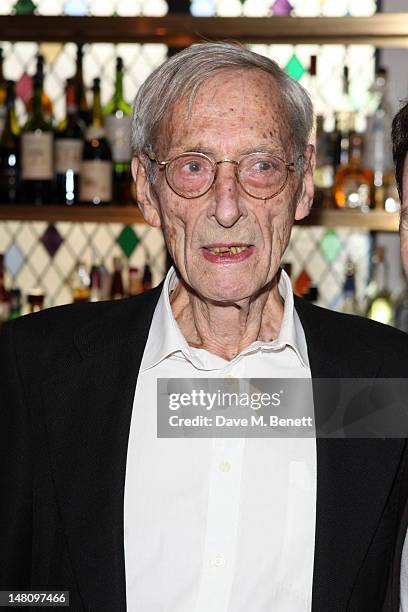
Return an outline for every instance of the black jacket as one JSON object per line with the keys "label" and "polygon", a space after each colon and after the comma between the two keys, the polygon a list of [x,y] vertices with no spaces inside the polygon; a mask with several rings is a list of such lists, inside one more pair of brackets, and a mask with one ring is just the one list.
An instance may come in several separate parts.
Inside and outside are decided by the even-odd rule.
{"label": "black jacket", "polygon": [[[70,590],[71,611],[118,612],[126,610],[123,509],[127,445],[136,381],[153,314],[162,286],[151,291],[127,300],[60,307],[25,317],[4,326],[0,348],[0,590],[23,589]],[[404,439],[317,439],[317,501],[313,599],[313,612],[375,612],[382,609],[389,579],[389,598],[398,596],[399,556],[393,554],[405,531],[401,519],[407,494],[408,472]],[[312,377],[405,377],[408,366],[408,336],[390,328],[355,317],[334,313],[295,299],[295,306],[305,331]],[[398,611],[398,602],[389,600],[388,609]]]}

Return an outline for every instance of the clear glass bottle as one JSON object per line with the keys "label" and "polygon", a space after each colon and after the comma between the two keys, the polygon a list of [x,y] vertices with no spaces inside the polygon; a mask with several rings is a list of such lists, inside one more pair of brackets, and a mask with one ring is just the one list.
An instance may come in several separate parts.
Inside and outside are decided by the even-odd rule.
{"label": "clear glass bottle", "polygon": [[388,287],[388,271],[385,256],[385,249],[381,246],[376,246],[371,259],[371,279],[366,291],[367,299],[366,317],[385,324],[393,324],[394,307],[391,296],[391,293]]}
{"label": "clear glass bottle", "polygon": [[341,308],[341,312],[349,314],[360,314],[360,311],[356,295],[355,274],[355,265],[349,257],[346,263],[346,271],[345,278],[343,286],[343,300]]}
{"label": "clear glass bottle", "polygon": [[71,284],[72,292],[72,299],[74,303],[81,302],[88,302],[90,299],[90,278],[85,265],[83,261],[78,261],[75,269],[73,272]]}

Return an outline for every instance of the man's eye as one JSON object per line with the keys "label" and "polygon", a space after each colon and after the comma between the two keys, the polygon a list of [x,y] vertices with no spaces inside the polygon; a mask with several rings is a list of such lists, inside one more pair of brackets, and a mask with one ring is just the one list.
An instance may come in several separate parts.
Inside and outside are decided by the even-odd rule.
{"label": "man's eye", "polygon": [[203,170],[202,169],[202,164],[198,161],[190,161],[184,166],[184,170],[191,173],[198,173]]}
{"label": "man's eye", "polygon": [[273,165],[270,161],[266,160],[261,160],[256,163],[255,168],[258,171],[263,172],[270,171],[274,169]]}

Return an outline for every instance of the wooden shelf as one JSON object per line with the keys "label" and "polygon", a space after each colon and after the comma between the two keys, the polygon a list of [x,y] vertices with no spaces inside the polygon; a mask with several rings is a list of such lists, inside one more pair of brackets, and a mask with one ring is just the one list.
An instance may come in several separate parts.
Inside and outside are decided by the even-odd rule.
{"label": "wooden shelf", "polygon": [[[83,222],[119,223],[124,224],[145,223],[139,210],[136,206],[104,206],[98,207],[51,205],[44,206],[22,205],[0,205],[0,220],[40,221],[55,222],[60,221]],[[399,224],[399,214],[382,211],[372,211],[368,213],[363,213],[356,211],[324,209],[317,209],[312,211],[309,217],[298,224],[302,226],[349,227],[372,231],[397,232]]]}
{"label": "wooden shelf", "polygon": [[408,13],[378,13],[369,17],[199,17],[181,14],[174,14],[163,17],[81,17],[59,16],[0,16],[0,40],[10,41],[59,42],[107,42],[162,43],[175,47],[184,47],[201,40],[236,40],[247,43],[302,44],[371,44],[377,47],[408,47]]}
{"label": "wooden shelf", "polygon": [[126,206],[74,206],[55,205],[37,206],[31,205],[19,204],[17,205],[0,205],[0,220],[42,221],[55,222],[59,221],[82,222],[119,223],[131,224],[144,222],[138,207],[134,205]]}

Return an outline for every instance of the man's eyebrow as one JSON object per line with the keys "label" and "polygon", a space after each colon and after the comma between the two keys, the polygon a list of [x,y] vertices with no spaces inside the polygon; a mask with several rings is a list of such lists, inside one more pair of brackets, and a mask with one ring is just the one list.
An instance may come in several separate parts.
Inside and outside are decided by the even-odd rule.
{"label": "man's eyebrow", "polygon": [[[239,157],[253,153],[259,152],[282,156],[284,152],[281,144],[275,143],[265,143],[248,147],[237,152],[236,156]],[[216,151],[210,148],[198,145],[191,145],[179,144],[181,145],[176,145],[171,149],[171,153],[167,155],[167,159],[179,154],[189,152],[195,152],[205,154],[213,157],[216,156]]]}

